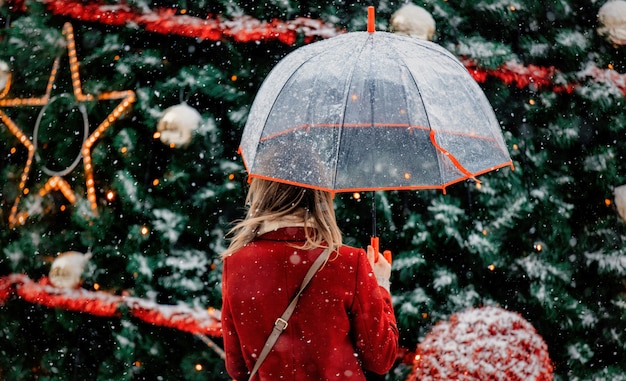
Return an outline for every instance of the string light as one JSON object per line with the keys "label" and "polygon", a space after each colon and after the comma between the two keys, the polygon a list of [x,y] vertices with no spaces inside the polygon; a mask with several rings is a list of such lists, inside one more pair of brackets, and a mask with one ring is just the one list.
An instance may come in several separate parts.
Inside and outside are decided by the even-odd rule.
{"label": "string light", "polygon": [[544,249],[543,245],[544,244],[540,242],[537,242],[533,245],[533,249],[538,252],[540,252]]}
{"label": "string light", "polygon": [[72,204],[76,202],[76,197],[70,185],[62,178],[58,176],[54,176],[48,179],[48,180],[40,190],[38,194],[42,197],[44,196],[52,191],[60,191],[67,200]]}
{"label": "string light", "polygon": [[[82,103],[90,101],[111,100],[122,100],[107,117],[85,141],[81,150],[83,160],[88,201],[94,214],[97,214],[95,183],[93,177],[93,167],[91,155],[91,149],[101,136],[130,106],[135,100],[135,94],[132,90],[107,92],[96,96],[83,93],[79,70],[80,64],[77,57],[75,39],[71,23],[65,23],[62,30],[67,42],[67,52],[69,60],[70,74],[74,97],[77,102]],[[0,119],[28,152],[27,157],[18,187],[19,191],[11,209],[9,217],[9,227],[13,227],[17,224],[23,224],[28,213],[18,213],[18,206],[21,200],[21,196],[26,194],[26,184],[30,174],[36,149],[33,143],[1,108],[20,107],[46,106],[50,101],[50,96],[59,70],[61,57],[56,57],[53,63],[47,85],[44,93],[41,97],[15,98],[4,99],[9,86],[6,86],[0,96]],[[57,176],[53,176],[45,184],[40,193],[46,194],[53,190],[60,190],[70,203],[75,203],[76,198],[68,183]]]}
{"label": "string light", "polygon": [[202,364],[196,364],[195,366],[195,370],[198,371],[202,371],[203,369],[203,368]]}
{"label": "string light", "polygon": [[231,181],[233,181],[235,179],[235,175],[232,173],[228,175],[228,179]]}
{"label": "string light", "polygon": [[[9,130],[28,151],[26,162],[20,178],[18,188],[19,192],[15,199],[9,215],[9,227],[13,228],[17,221],[19,222],[17,217],[18,211],[18,205],[21,199],[21,195],[24,194],[26,183],[29,177],[30,172],[35,152],[35,148],[32,143],[15,123],[0,109],[0,120],[6,125]],[[4,101],[0,99],[0,107],[2,107]]]}
{"label": "string light", "polygon": [[488,267],[488,268],[490,271],[494,271],[495,270],[495,266],[494,264],[490,264]]}
{"label": "string light", "polygon": [[353,198],[357,200],[359,200],[361,198],[361,194],[358,192],[354,192],[353,194]]}
{"label": "string light", "polygon": [[611,200],[607,198],[607,199],[604,200],[606,206],[609,207],[611,206],[612,202]]}
{"label": "string light", "polygon": [[150,231],[148,227],[146,226],[142,226],[140,231],[143,236],[144,236],[148,235]]}

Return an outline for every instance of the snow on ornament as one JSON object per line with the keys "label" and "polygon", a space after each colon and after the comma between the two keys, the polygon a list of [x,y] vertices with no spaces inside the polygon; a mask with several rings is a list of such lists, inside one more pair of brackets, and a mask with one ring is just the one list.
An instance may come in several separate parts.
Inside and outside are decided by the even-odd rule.
{"label": "snow on ornament", "polygon": [[163,143],[172,147],[185,147],[191,142],[194,132],[199,128],[202,118],[199,112],[184,102],[183,103],[167,108],[163,113],[157,125],[157,135]]}
{"label": "snow on ornament", "polygon": [[615,204],[618,212],[622,220],[626,222],[626,185],[622,185],[614,188]]}
{"label": "snow on ornament", "polygon": [[621,46],[626,44],[626,1],[622,0],[615,0],[613,1],[609,1],[603,5],[598,12],[598,21],[600,25],[597,29],[597,33],[613,44]]}
{"label": "snow on ornament", "polygon": [[394,33],[427,40],[432,40],[435,32],[435,21],[429,12],[423,8],[413,4],[407,3],[395,12],[392,15],[390,19],[391,28]]}
{"label": "snow on ornament", "polygon": [[551,381],[553,377],[553,369],[547,349],[547,345],[531,324],[516,313],[510,312],[498,307],[471,308],[451,316],[449,320],[440,322],[434,326],[417,348],[412,371],[406,381],[445,381],[449,380],[466,381]]}
{"label": "snow on ornament", "polygon": [[84,254],[76,251],[70,251],[59,254],[53,262],[49,274],[49,280],[55,287],[62,288],[75,288],[79,286],[81,282],[81,276],[89,259],[91,258],[91,253]]}

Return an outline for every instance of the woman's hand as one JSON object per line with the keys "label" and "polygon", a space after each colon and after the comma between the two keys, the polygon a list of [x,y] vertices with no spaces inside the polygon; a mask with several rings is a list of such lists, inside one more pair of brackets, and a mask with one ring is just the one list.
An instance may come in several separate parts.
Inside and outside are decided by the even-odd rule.
{"label": "woman's hand", "polygon": [[[376,253],[374,248],[370,245],[368,245],[367,250],[367,256],[377,280],[379,285],[383,287],[389,291],[390,287],[391,265],[384,257],[381,253]],[[375,255],[378,255],[378,259],[379,260],[375,261]]]}

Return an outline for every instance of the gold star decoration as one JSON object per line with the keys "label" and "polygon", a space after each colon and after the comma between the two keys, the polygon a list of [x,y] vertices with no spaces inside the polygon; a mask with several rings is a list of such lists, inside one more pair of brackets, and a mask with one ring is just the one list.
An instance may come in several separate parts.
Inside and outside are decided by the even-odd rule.
{"label": "gold star decoration", "polygon": [[[79,71],[80,64],[77,57],[73,28],[70,23],[64,23],[63,32],[67,42],[67,51],[74,99],[79,105],[88,102],[107,100],[121,100],[120,102],[85,140],[82,145],[80,154],[83,162],[87,196],[92,212],[97,216],[97,204],[91,152],[93,146],[107,129],[128,109],[135,100],[135,93],[131,90],[105,92],[98,95],[84,94],[82,88]],[[10,75],[5,87],[0,94],[0,120],[28,151],[27,159],[19,181],[18,194],[11,209],[9,217],[9,227],[24,223],[28,216],[27,212],[18,213],[18,207],[22,197],[30,192],[26,185],[32,166],[36,151],[36,145],[17,125],[8,115],[3,112],[3,108],[43,106],[49,105],[52,101],[50,96],[60,65],[60,56],[54,61],[44,95],[40,97],[20,98],[3,98],[8,94],[11,81]],[[76,202],[76,197],[71,187],[60,175],[53,174],[39,191],[39,195],[43,196],[52,191],[58,190],[71,203]]]}

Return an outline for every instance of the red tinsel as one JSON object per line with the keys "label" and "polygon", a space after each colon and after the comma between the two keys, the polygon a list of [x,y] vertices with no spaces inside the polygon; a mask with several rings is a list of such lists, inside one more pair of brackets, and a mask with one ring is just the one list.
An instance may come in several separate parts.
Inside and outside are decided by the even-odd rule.
{"label": "red tinsel", "polygon": [[103,5],[99,3],[87,3],[76,0],[41,0],[49,11],[57,15],[67,16],[80,21],[97,22],[114,26],[139,26],[148,31],[169,35],[177,35],[215,41],[227,38],[240,42],[275,40],[291,45],[295,43],[299,34],[304,35],[304,40],[307,44],[317,38],[329,38],[342,32],[331,25],[318,20],[307,18],[298,18],[294,20],[285,22],[279,20],[261,21],[244,15],[231,20],[223,20],[219,17],[203,19],[186,15],[177,14],[176,10],[168,9],[138,13],[125,4],[113,5]]}
{"label": "red tinsel", "polygon": [[518,314],[496,307],[471,308],[454,315],[448,321],[438,322],[417,347],[413,369],[406,381],[442,381],[446,380],[469,381],[551,381],[553,377],[553,369],[545,342],[532,326]]}
{"label": "red tinsel", "polygon": [[0,305],[4,304],[11,296],[15,295],[28,302],[52,308],[60,308],[66,310],[80,312],[103,317],[117,317],[121,316],[119,308],[125,306],[132,316],[150,324],[172,328],[189,333],[209,335],[217,337],[221,336],[221,330],[220,311],[211,308],[207,310],[194,308],[183,305],[160,305],[153,302],[138,298],[113,295],[103,292],[90,291],[85,289],[63,289],[52,286],[47,277],[42,278],[39,282],[35,282],[25,275],[21,274],[12,274],[0,278]]}
{"label": "red tinsel", "polygon": [[486,81],[488,77],[494,77],[499,79],[508,85],[514,85],[519,88],[523,88],[530,87],[536,90],[548,88],[555,92],[562,92],[571,93],[577,85],[572,84],[556,85],[553,80],[557,71],[554,67],[542,67],[534,65],[525,66],[521,64],[513,62],[507,62],[496,70],[489,70],[479,67],[472,61],[468,59],[461,60],[470,73],[477,82],[482,83]]}
{"label": "red tinsel", "polygon": [[[269,21],[262,21],[246,15],[239,16],[231,20],[225,20],[219,16],[205,19],[180,14],[174,9],[161,9],[148,11],[141,13],[124,4],[104,5],[98,1],[90,2],[75,0],[40,0],[52,14],[64,16],[80,21],[95,22],[115,26],[139,27],[151,32],[169,35],[177,35],[204,40],[218,41],[224,39],[231,39],[236,42],[247,42],[276,40],[289,45],[295,44],[298,35],[303,35],[305,43],[337,36],[345,31],[323,21],[303,17],[288,21],[273,20]],[[509,62],[495,69],[480,68],[471,59],[461,59],[476,82],[483,83],[490,77],[496,78],[508,85],[535,90],[547,89],[559,93],[572,93],[579,83],[560,83],[554,80],[559,71],[552,66],[546,67]],[[613,86],[626,96],[625,76],[610,69],[602,69],[595,66],[577,74],[579,79],[605,83]],[[19,9],[26,11],[23,0],[8,0],[12,10]]]}

